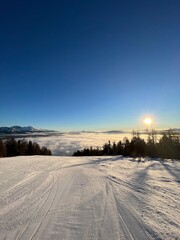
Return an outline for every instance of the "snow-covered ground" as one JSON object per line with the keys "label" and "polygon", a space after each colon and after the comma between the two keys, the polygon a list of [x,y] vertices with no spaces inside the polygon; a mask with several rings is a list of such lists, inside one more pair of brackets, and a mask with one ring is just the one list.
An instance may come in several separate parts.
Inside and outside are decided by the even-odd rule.
{"label": "snow-covered ground", "polygon": [[133,239],[139,240],[154,239],[180,239],[180,162],[176,161],[173,162],[169,160],[164,162],[156,160],[143,159],[143,161],[118,156],[112,157],[63,157],[37,156],[23,157],[4,158],[0,159],[0,240],[29,240],[36,239],[45,240],[49,239],[54,240],[58,239],[65,240],[90,240],[100,239],[105,240],[124,239],[128,240]]}

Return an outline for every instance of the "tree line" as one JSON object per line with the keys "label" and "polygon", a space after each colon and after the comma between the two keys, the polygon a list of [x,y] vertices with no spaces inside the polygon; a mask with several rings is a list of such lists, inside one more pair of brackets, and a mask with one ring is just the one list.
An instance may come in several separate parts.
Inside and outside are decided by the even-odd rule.
{"label": "tree line", "polygon": [[36,142],[29,141],[23,140],[16,140],[13,138],[3,141],[0,138],[0,157],[9,157],[23,155],[52,155],[51,150],[50,150],[46,147],[40,147],[38,143]]}
{"label": "tree line", "polygon": [[133,132],[133,136],[131,140],[127,139],[129,138],[124,138],[124,140],[117,143],[115,142],[112,143],[109,141],[102,146],[100,149],[100,147],[92,148],[94,147],[87,148],[81,149],[83,150],[78,150],[73,153],[73,156],[88,156],[119,155],[134,157],[140,157],[138,158],[145,157],[160,158],[165,159],[163,158],[176,159],[180,159],[180,139],[179,135],[174,134],[171,130],[168,131],[163,133],[161,138],[157,141],[157,139],[156,132],[152,130],[153,131],[148,133],[148,137],[146,141],[140,137],[140,135],[137,131],[137,133]]}

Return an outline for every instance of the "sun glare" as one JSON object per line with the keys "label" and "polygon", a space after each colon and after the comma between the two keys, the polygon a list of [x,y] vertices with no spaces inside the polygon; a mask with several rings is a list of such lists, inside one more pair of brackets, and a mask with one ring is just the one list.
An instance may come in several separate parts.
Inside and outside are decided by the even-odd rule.
{"label": "sun glare", "polygon": [[152,119],[148,117],[149,118],[145,118],[144,121],[144,122],[146,125],[150,125],[152,123]]}

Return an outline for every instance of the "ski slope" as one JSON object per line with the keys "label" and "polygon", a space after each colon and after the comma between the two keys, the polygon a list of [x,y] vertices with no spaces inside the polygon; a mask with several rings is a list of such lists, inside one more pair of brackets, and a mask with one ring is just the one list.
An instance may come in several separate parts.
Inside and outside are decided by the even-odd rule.
{"label": "ski slope", "polygon": [[100,239],[105,240],[125,239],[127,240],[166,239],[180,239],[180,168],[180,162],[174,161],[161,162],[156,160],[152,161],[145,159],[141,162],[130,158],[123,158],[118,156],[112,157],[78,157],[31,156],[22,157],[4,158],[0,159],[0,240],[33,240],[31,239],[53,240],[59,239],[64,240],[90,240]]}

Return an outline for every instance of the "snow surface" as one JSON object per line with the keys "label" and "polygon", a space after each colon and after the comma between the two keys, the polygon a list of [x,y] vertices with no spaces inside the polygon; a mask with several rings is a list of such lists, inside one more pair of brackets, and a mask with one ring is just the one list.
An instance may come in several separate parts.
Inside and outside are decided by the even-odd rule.
{"label": "snow surface", "polygon": [[36,156],[5,158],[0,159],[0,239],[13,240],[49,239],[54,240],[58,239],[65,240],[81,240],[98,239],[107,240],[122,239],[126,240],[167,239],[180,239],[180,162],[176,161],[163,161],[143,159],[142,161],[117,156],[113,157],[68,157]]}

